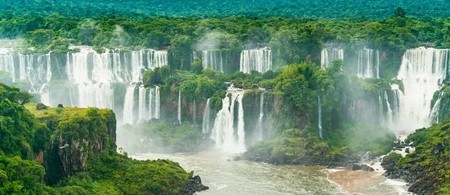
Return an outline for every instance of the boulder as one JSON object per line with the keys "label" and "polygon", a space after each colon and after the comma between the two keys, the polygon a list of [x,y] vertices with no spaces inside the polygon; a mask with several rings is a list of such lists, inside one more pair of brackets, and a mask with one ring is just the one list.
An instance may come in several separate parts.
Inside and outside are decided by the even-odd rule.
{"label": "boulder", "polygon": [[375,170],[371,167],[365,164],[362,164],[361,166],[361,170],[366,171],[373,171]]}
{"label": "boulder", "polygon": [[190,178],[186,184],[183,190],[182,189],[183,194],[186,194],[191,195],[195,193],[196,192],[207,190],[210,188],[202,184],[202,182],[200,176],[197,175]]}
{"label": "boulder", "polygon": [[42,103],[38,103],[36,106],[36,110],[44,110],[48,108],[48,106],[46,106],[46,105]]}
{"label": "boulder", "polygon": [[357,170],[361,170],[361,166],[358,164],[353,164],[351,170],[356,171]]}

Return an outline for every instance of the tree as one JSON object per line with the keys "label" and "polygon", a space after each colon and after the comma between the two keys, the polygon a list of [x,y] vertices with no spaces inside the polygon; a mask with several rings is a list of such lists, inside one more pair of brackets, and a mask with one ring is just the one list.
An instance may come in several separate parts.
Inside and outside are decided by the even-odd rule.
{"label": "tree", "polygon": [[394,11],[394,17],[398,17],[405,18],[406,14],[406,11],[402,8],[401,7],[397,7]]}

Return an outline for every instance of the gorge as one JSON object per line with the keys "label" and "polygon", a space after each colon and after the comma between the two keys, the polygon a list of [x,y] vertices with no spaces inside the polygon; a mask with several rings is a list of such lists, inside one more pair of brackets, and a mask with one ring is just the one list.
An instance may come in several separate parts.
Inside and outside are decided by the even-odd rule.
{"label": "gorge", "polygon": [[[396,9],[393,16],[382,20],[354,19],[345,20],[269,17],[261,18],[255,15],[220,17],[180,17],[144,16],[122,17],[120,12],[98,18],[68,17],[57,14],[43,17],[6,15],[0,21],[0,84],[0,139],[0,181],[12,178],[10,183],[22,179],[4,167],[16,161],[33,170],[37,187],[28,184],[23,188],[7,188],[0,183],[0,193],[58,193],[79,191],[88,194],[194,194],[377,194],[406,194],[410,191],[419,194],[446,194],[449,190],[448,173],[448,120],[450,116],[450,89],[447,78],[450,61],[448,21],[443,18],[410,18],[400,9]],[[132,182],[127,192],[126,181]]]}

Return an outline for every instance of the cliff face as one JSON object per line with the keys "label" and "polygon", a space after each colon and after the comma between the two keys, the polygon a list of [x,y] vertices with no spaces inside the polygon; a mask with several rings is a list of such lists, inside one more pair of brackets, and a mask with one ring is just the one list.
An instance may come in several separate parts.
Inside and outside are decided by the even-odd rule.
{"label": "cliff face", "polygon": [[44,165],[47,171],[47,181],[50,183],[56,183],[60,178],[73,175],[78,172],[87,171],[88,167],[89,161],[100,156],[104,151],[115,151],[117,147],[115,143],[116,135],[116,122],[114,113],[110,110],[103,110],[91,108],[49,108],[41,110],[36,110],[32,105],[28,107],[37,117],[40,121],[46,123],[49,128],[53,131],[49,145],[44,153]]}
{"label": "cliff face", "polygon": [[191,194],[196,191],[208,189],[202,185],[199,179],[188,173],[177,163],[168,160],[144,161],[137,161],[117,153],[116,138],[116,122],[115,115],[111,110],[91,108],[45,108],[37,110],[35,105],[31,104],[26,107],[52,131],[51,137],[43,154],[43,165],[45,169],[45,179],[47,184],[54,184],[64,181],[61,187],[55,188],[56,194],[68,194],[82,191],[88,194],[96,193],[107,194]]}

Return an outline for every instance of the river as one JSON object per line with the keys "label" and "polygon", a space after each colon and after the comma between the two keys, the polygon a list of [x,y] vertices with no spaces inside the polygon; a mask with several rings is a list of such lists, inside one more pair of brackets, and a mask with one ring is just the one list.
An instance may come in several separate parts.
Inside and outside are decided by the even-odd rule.
{"label": "river", "polygon": [[134,155],[130,157],[140,160],[154,159],[169,159],[178,162],[185,170],[194,171],[195,175],[200,175],[202,179],[202,183],[211,189],[198,193],[202,195],[215,194],[255,194],[260,195],[291,194],[367,194],[393,195],[407,194],[405,183],[398,181],[387,179],[377,172],[349,171],[342,169],[328,169],[318,166],[301,166],[287,165],[277,166],[264,163],[252,162],[241,160],[237,161],[231,160],[234,156],[213,151],[188,154],[153,154],[149,153]]}

